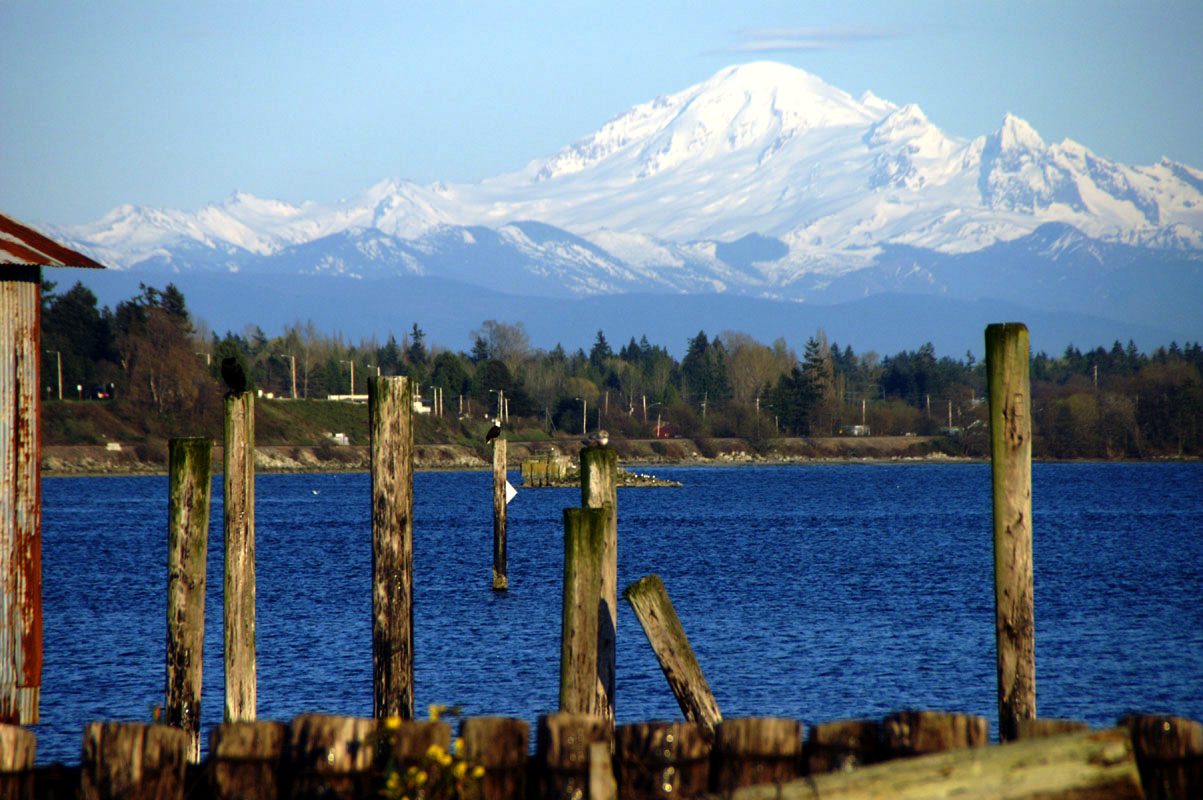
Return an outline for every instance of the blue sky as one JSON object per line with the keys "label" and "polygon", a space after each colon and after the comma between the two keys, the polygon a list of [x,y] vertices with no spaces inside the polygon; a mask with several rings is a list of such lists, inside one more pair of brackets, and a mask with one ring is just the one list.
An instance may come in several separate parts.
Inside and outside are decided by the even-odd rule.
{"label": "blue sky", "polygon": [[697,83],[728,64],[768,58],[799,66],[856,96],[867,89],[895,103],[917,102],[937,126],[963,138],[990,132],[1008,111],[1028,120],[1048,142],[1073,137],[1103,156],[1129,163],[1151,164],[1163,155],[1203,168],[1203,2],[819,2],[679,3],[475,2],[453,3],[282,2],[274,3],[0,1],[0,210],[31,222],[71,224],[93,220],[121,203],[194,209],[240,190],[291,201],[329,201],[357,194],[380,179],[473,181],[515,169],[587,135],[630,106]]}

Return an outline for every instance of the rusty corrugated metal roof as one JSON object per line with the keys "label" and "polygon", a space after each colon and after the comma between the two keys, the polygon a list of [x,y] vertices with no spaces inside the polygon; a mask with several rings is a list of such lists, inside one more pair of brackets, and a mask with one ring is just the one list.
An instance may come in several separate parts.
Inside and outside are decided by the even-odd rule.
{"label": "rusty corrugated metal roof", "polygon": [[8,265],[63,267],[79,267],[104,269],[103,265],[80,253],[63,246],[33,229],[3,214],[0,214],[0,269]]}

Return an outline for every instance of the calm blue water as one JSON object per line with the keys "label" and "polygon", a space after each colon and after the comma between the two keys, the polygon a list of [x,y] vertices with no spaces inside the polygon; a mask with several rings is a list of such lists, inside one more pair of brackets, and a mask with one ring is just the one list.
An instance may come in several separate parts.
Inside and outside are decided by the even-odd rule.
{"label": "calm blue water", "polygon": [[[686,483],[683,489],[633,489],[620,491],[619,588],[653,571],[662,576],[725,716],[782,714],[810,722],[881,714],[912,707],[965,711],[996,719],[989,466],[918,464],[651,469]],[[1203,716],[1203,464],[1036,464],[1034,476],[1038,710],[1042,716],[1076,717],[1103,726],[1129,710]],[[562,547],[561,508],[579,504],[579,490],[522,490],[509,509],[509,592],[496,595],[491,588],[491,477],[477,473],[419,473],[415,480],[415,601],[416,701],[421,717],[430,703],[462,704],[467,714],[501,714],[533,719],[557,705]],[[45,657],[38,762],[77,762],[84,723],[98,719],[149,720],[152,706],[162,702],[165,677],[166,477],[47,479],[43,486]],[[369,716],[372,712],[369,475],[258,475],[256,513],[259,717],[286,720],[303,711]],[[617,707],[620,722],[681,715],[630,608],[620,600]],[[206,737],[223,710],[221,480],[215,482],[210,542],[202,720]]]}

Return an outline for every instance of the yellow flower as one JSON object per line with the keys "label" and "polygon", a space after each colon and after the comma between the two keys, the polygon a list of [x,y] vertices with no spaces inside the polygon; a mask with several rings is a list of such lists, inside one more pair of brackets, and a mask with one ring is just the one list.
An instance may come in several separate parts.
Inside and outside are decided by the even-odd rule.
{"label": "yellow flower", "polygon": [[479,779],[483,777],[485,773],[485,769],[482,765],[478,765],[473,768],[471,772],[471,777],[475,779]]}
{"label": "yellow flower", "polygon": [[401,781],[400,776],[394,772],[389,775],[386,786],[390,791],[394,791],[400,787]]}
{"label": "yellow flower", "polygon": [[439,761],[445,752],[441,746],[436,743],[429,746],[425,754],[426,758]]}
{"label": "yellow flower", "polygon": [[431,721],[438,721],[443,712],[447,711],[447,706],[439,704],[432,704],[428,706],[429,720]]}
{"label": "yellow flower", "polygon": [[417,786],[420,786],[426,783],[428,776],[425,771],[420,771],[415,775],[414,781]]}
{"label": "yellow flower", "polygon": [[446,767],[452,763],[453,759],[451,755],[447,754],[444,754],[438,758],[438,761],[441,766]]}
{"label": "yellow flower", "polygon": [[454,739],[453,744],[452,752],[458,755],[462,752],[464,744],[462,737],[458,737]]}
{"label": "yellow flower", "polygon": [[394,731],[399,730],[401,726],[401,720],[399,716],[389,716],[385,722],[385,727],[387,730]]}
{"label": "yellow flower", "polygon": [[457,779],[462,779],[466,773],[468,766],[466,762],[461,761],[456,763],[452,769],[453,776]]}

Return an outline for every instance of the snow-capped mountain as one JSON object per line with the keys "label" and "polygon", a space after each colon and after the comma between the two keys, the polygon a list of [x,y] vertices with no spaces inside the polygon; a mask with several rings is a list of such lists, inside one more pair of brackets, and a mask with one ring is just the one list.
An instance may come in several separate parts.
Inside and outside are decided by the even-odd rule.
{"label": "snow-capped mountain", "polygon": [[192,213],[123,206],[91,224],[56,232],[103,262],[122,268],[339,274],[354,276],[425,275],[544,295],[591,295],[621,292],[723,292],[815,302],[834,286],[866,293],[883,290],[947,292],[964,282],[946,274],[950,264],[1000,257],[1010,244],[1046,279],[1064,253],[1043,245],[1053,231],[1086,241],[1072,250],[1075,265],[1088,250],[1098,257],[1097,280],[1109,275],[1106,258],[1122,251],[1129,270],[1137,251],[1153,253],[1152,262],[1174,261],[1197,281],[1203,258],[1203,171],[1164,159],[1151,166],[1129,166],[1101,157],[1071,139],[1048,145],[1026,121],[1007,113],[998,129],[968,141],[945,133],[914,104],[897,105],[868,93],[857,99],[805,71],[777,63],[759,62],[725,68],[702,83],[634,107],[606,123],[596,133],[518,171],[476,183],[422,186],[401,180],[382,181],[358,197],[331,204],[292,204],[240,194]]}

